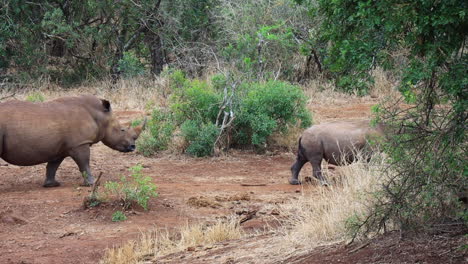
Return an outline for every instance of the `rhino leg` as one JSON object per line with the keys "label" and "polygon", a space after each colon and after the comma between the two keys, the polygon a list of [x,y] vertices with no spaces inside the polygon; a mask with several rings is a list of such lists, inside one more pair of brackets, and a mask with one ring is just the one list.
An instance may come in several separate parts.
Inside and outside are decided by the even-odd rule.
{"label": "rhino leg", "polygon": [[46,171],[46,177],[43,187],[55,187],[60,186],[60,183],[55,180],[56,171],[64,159],[65,158],[61,158],[53,161],[49,161],[47,164]]}
{"label": "rhino leg", "polygon": [[81,174],[83,176],[84,180],[83,186],[89,186],[93,184],[94,183],[94,179],[91,173],[89,164],[90,160],[90,146],[88,145],[83,145],[73,149],[70,153],[70,155],[75,162],[78,166]]}
{"label": "rhino leg", "polygon": [[300,172],[303,166],[303,165],[308,161],[302,158],[303,157],[298,156],[295,163],[293,164],[291,168],[292,176],[289,180],[289,183],[292,185],[297,185],[301,184],[301,183],[298,178]]}
{"label": "rhino leg", "polygon": [[323,186],[327,186],[329,185],[327,181],[322,174],[321,165],[321,160],[315,160],[311,161],[311,162],[313,170],[313,176],[318,179]]}

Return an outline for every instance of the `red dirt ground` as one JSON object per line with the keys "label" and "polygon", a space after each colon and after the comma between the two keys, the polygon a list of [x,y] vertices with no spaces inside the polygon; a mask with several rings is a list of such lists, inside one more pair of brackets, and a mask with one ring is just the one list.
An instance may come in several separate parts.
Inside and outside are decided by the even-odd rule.
{"label": "red dirt ground", "polygon": [[[0,163],[0,263],[97,263],[102,257],[106,248],[120,245],[130,239],[134,239],[143,231],[153,228],[176,228],[191,222],[203,220],[212,220],[216,217],[257,210],[257,216],[243,225],[248,230],[262,229],[265,222],[269,222],[277,212],[272,212],[269,205],[286,201],[300,195],[300,188],[288,184],[289,169],[294,160],[293,153],[284,153],[272,156],[241,152],[233,152],[223,157],[198,159],[181,156],[174,157],[162,156],[146,158],[134,153],[119,153],[100,144],[92,147],[92,156],[91,167],[95,176],[103,172],[102,181],[117,180],[120,176],[129,174],[128,168],[139,163],[144,165],[143,174],[152,177],[158,188],[159,197],[150,202],[149,211],[135,209],[127,213],[128,219],[122,222],[111,222],[111,215],[117,209],[110,205],[102,207],[87,209],[83,208],[83,201],[90,191],[90,187],[80,187],[81,178],[77,168],[72,160],[66,159],[57,172],[57,178],[63,184],[56,188],[41,188],[45,173],[45,165],[29,167],[20,167],[6,164],[2,159]],[[323,120],[351,118],[364,118],[370,115],[370,106],[376,102],[367,100],[340,105],[333,109],[319,106],[311,110]],[[124,121],[141,116],[141,112],[115,112]],[[291,258],[290,263],[340,263],[335,261],[318,262]],[[197,202],[210,201],[214,204],[201,207],[194,206]],[[392,263],[391,258],[379,260],[375,259],[369,262]],[[310,166],[306,166],[301,175],[310,174]],[[248,197],[248,199],[235,199],[236,196]],[[174,263],[193,263],[179,260]],[[335,248],[329,247],[327,252],[331,252]],[[221,263],[215,259],[213,263]],[[244,263],[234,261],[228,263]]]}

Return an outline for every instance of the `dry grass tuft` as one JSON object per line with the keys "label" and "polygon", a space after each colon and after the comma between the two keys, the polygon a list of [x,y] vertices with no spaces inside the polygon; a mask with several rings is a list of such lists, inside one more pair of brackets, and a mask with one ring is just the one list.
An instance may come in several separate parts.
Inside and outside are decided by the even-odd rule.
{"label": "dry grass tuft", "polygon": [[[297,125],[298,126],[290,127],[286,133],[275,133],[269,137],[268,141],[268,145],[274,149],[278,148],[280,149],[284,149],[289,152],[295,152],[297,149],[298,140],[304,129]],[[314,116],[313,118],[314,122],[315,124]]]}
{"label": "dry grass tuft", "polygon": [[394,79],[389,73],[385,72],[382,68],[378,67],[373,70],[371,74],[374,79],[374,84],[370,88],[370,96],[374,98],[397,98],[401,96],[396,87],[397,86],[396,81],[391,80]]}
{"label": "dry grass tuft", "polygon": [[378,189],[381,170],[384,166],[384,159],[380,157],[375,157],[369,164],[360,162],[355,163],[348,166],[338,167],[333,175],[325,169],[329,181],[333,183],[331,186],[327,187],[314,188],[312,193],[305,191],[299,200],[281,206],[281,210],[290,217],[285,221],[285,241],[292,242],[296,244],[322,244],[328,242],[342,241],[348,238],[348,232],[345,227],[346,221],[352,216],[356,214],[360,215],[366,212],[371,197],[370,193]]}
{"label": "dry grass tuft", "polygon": [[226,220],[217,219],[215,223],[209,225],[205,224],[187,225],[175,234],[171,233],[166,230],[157,230],[152,232],[142,233],[137,240],[128,242],[122,246],[107,250],[101,264],[121,264],[138,263],[147,260],[153,260],[158,257],[198,246],[206,246],[227,240],[240,238],[245,235],[238,224],[238,220],[233,217]]}

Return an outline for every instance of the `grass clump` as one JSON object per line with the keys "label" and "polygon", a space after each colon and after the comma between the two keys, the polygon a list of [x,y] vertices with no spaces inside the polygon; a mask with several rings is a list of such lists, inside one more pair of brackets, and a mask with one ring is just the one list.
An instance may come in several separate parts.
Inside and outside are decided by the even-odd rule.
{"label": "grass clump", "polygon": [[161,256],[180,251],[185,250],[190,247],[201,246],[205,246],[228,240],[241,238],[245,235],[235,218],[230,218],[226,220],[219,219],[210,224],[202,224],[187,225],[181,228],[176,233],[170,233],[166,231],[157,230],[150,232],[143,233],[137,240],[128,242],[120,247],[109,249],[100,263],[105,264],[116,264],[139,263],[144,260],[154,259]]}
{"label": "grass clump", "polygon": [[43,94],[39,92],[34,92],[30,94],[26,97],[26,101],[33,102],[44,102],[45,100],[45,98]]}
{"label": "grass clump", "polygon": [[120,181],[110,181],[105,183],[104,186],[105,192],[107,196],[116,197],[122,204],[123,209],[125,210],[129,209],[132,205],[136,203],[146,210],[148,210],[148,202],[150,198],[159,196],[156,190],[156,185],[152,182],[152,178],[144,175],[141,173],[142,165],[137,165],[130,168],[131,173],[130,177],[122,176]]}
{"label": "grass clump", "polygon": [[314,193],[309,193],[305,192],[298,200],[281,206],[281,210],[290,217],[285,221],[285,228],[286,240],[294,243],[301,244],[332,242],[343,241],[349,238],[353,235],[353,229],[359,218],[368,212],[369,206],[374,198],[373,193],[380,191],[380,184],[382,180],[380,176],[382,169],[385,165],[386,160],[376,155],[368,164],[360,161],[346,166],[340,167],[332,174],[327,169],[323,170],[327,177],[333,184],[326,188],[322,188],[314,189]]}
{"label": "grass clump", "polygon": [[112,221],[115,222],[125,221],[127,218],[126,216],[122,211],[118,210],[119,211],[115,211],[112,216]]}

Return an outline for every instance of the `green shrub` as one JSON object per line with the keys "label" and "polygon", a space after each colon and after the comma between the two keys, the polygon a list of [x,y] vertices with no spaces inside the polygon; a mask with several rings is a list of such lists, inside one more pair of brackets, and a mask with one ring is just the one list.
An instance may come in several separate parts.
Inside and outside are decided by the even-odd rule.
{"label": "green shrub", "polygon": [[142,165],[136,165],[129,169],[132,173],[130,177],[122,176],[119,182],[112,181],[106,182],[104,186],[105,190],[107,194],[115,197],[122,202],[123,207],[125,210],[131,207],[134,202],[141,206],[146,210],[148,209],[148,202],[151,197],[157,197],[156,186],[152,181],[152,177],[145,176],[141,173]]}
{"label": "green shrub", "polygon": [[181,126],[181,132],[185,139],[189,144],[186,150],[187,153],[194,156],[199,157],[207,156],[212,155],[216,139],[219,134],[219,128],[215,124],[211,123],[203,124],[193,120],[186,120]]}
{"label": "green shrub", "polygon": [[214,90],[219,92],[224,90],[224,89],[226,86],[228,81],[225,75],[223,74],[215,74],[211,79],[211,84]]}
{"label": "green shrub", "polygon": [[157,108],[153,110],[151,118],[148,122],[146,130],[142,133],[137,141],[137,151],[141,153],[145,156],[149,156],[154,154],[158,151],[162,150],[166,150],[168,146],[171,141],[173,132],[176,128],[175,124],[173,120],[173,113]]}
{"label": "green shrub", "polygon": [[180,70],[169,69],[165,69],[161,74],[161,77],[166,77],[169,81],[169,87],[172,91],[176,91],[184,87],[188,81],[188,80],[185,76],[184,72]]}
{"label": "green shrub", "polygon": [[115,222],[125,221],[127,218],[125,214],[121,211],[117,211],[113,213],[112,217],[112,221]]}
{"label": "green shrub", "polygon": [[312,121],[310,113],[306,110],[306,99],[300,87],[283,82],[277,81],[270,81],[266,83],[252,83],[243,88],[246,92],[245,98],[241,101],[238,112],[239,112],[235,124],[236,133],[235,138],[236,142],[242,145],[253,145],[257,147],[262,147],[266,144],[267,138],[275,132],[287,132],[289,126],[293,126],[299,122],[302,128],[310,126]]}
{"label": "green shrub", "polygon": [[30,94],[26,97],[26,101],[33,102],[44,102],[45,100],[45,98],[43,94],[39,92],[34,92]]}
{"label": "green shrub", "polygon": [[[143,133],[138,142],[138,151],[147,156],[152,154],[159,150],[164,150],[172,139],[174,131],[179,127],[182,136],[188,144],[185,152],[191,155],[199,157],[212,155],[216,144],[220,150],[233,144],[239,146],[252,146],[258,148],[265,148],[269,137],[275,133],[287,136],[291,128],[304,128],[311,125],[311,116],[306,107],[306,98],[299,86],[280,81],[256,82],[241,84],[220,74],[213,76],[210,83],[198,80],[187,80],[179,70],[169,74],[173,89],[170,99],[170,104],[167,111],[156,109],[149,124],[149,132]],[[219,143],[215,142],[219,136]]]}
{"label": "green shrub", "polygon": [[193,80],[192,81],[186,82],[184,86],[178,90],[171,96],[171,105],[170,107],[175,116],[175,120],[180,124],[187,120],[200,120],[203,122],[214,122],[218,113],[221,99],[221,95],[219,94],[210,86],[205,81]]}
{"label": "green shrub", "polygon": [[118,66],[118,70],[121,71],[123,76],[127,78],[135,77],[136,76],[143,75],[145,71],[144,65],[141,63],[139,59],[134,52],[128,51],[130,52],[124,52],[122,59],[119,60]]}

